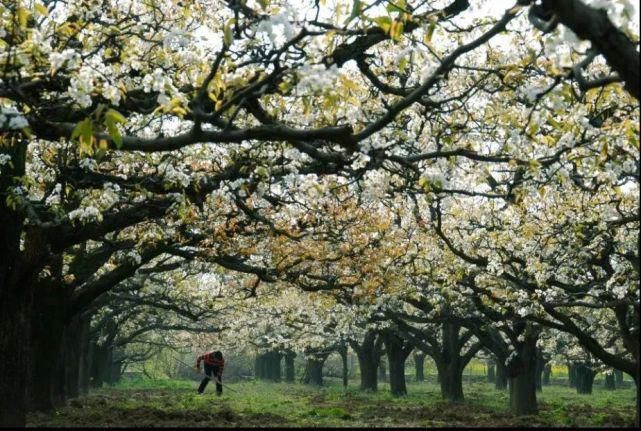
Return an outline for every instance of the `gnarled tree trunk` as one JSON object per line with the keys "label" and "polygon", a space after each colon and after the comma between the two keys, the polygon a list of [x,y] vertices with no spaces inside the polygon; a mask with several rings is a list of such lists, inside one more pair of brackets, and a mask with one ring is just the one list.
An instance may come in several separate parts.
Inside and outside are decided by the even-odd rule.
{"label": "gnarled tree trunk", "polygon": [[390,390],[393,396],[403,396],[407,394],[407,390],[405,378],[405,362],[414,347],[407,343],[400,337],[394,333],[390,332],[385,332],[384,337],[389,365],[389,374]]}
{"label": "gnarled tree trunk", "polygon": [[425,380],[424,373],[424,363],[426,355],[423,353],[415,353],[414,356],[416,375],[416,381],[418,382],[422,382]]}
{"label": "gnarled tree trunk", "polygon": [[381,346],[382,340],[380,336],[373,331],[367,331],[361,344],[355,342],[351,342],[352,347],[356,353],[358,359],[360,371],[360,389],[364,391],[377,391],[378,377],[377,372],[381,354]]}
{"label": "gnarled tree trunk", "polygon": [[536,395],[536,343],[538,338],[539,330],[532,327],[526,327],[523,334],[525,339],[517,345],[513,355],[509,358],[507,366],[510,386],[510,408],[512,413],[516,415],[523,415],[536,414],[538,411],[538,407]]}
{"label": "gnarled tree trunk", "polygon": [[296,353],[292,351],[287,351],[284,356],[285,360],[285,381],[289,383],[294,383],[295,379],[295,372],[294,361]]}
{"label": "gnarled tree trunk", "polygon": [[596,375],[596,371],[595,371],[585,363],[580,363],[575,365],[575,377],[577,393],[580,394],[591,394],[592,392],[594,379]]}

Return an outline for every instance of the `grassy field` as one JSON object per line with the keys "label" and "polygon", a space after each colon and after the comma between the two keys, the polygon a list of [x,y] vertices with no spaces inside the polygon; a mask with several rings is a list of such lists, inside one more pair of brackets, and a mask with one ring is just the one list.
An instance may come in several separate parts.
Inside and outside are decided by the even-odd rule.
{"label": "grassy field", "polygon": [[70,401],[69,405],[49,415],[37,413],[28,417],[28,427],[65,427],[170,426],[203,427],[221,426],[274,427],[317,426],[350,427],[423,427],[486,426],[493,427],[608,426],[619,427],[632,426],[636,393],[633,388],[610,391],[595,386],[593,395],[578,395],[574,389],[558,385],[546,386],[539,396],[540,414],[529,417],[513,417],[507,412],[508,392],[494,390],[492,385],[485,383],[469,383],[464,386],[466,401],[458,404],[442,402],[437,384],[408,382],[409,395],[402,398],[391,398],[385,383],[376,395],[359,392],[355,381],[346,389],[331,380],[325,388],[317,389],[297,384],[250,382],[229,383],[224,395],[217,398],[211,385],[202,396],[196,393],[197,382],[185,380],[138,380],[91,392],[88,396]]}

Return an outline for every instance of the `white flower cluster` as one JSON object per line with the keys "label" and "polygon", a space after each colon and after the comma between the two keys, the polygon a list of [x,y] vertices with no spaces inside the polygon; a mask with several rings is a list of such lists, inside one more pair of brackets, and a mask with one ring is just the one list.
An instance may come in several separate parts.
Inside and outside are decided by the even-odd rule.
{"label": "white flower cluster", "polygon": [[68,69],[74,69],[79,66],[81,61],[81,57],[79,53],[73,49],[66,49],[61,52],[53,52],[49,55],[49,59],[51,66],[51,71],[52,73],[56,71],[64,66]]}
{"label": "white flower cluster", "polygon": [[110,182],[106,182],[103,186],[103,192],[100,196],[98,200],[101,207],[105,209],[109,208],[118,202],[120,198],[119,194],[120,190],[120,186],[116,184]]}
{"label": "white flower cluster", "polygon": [[256,26],[255,33],[258,36],[262,34],[266,35],[267,37],[275,47],[281,47],[288,41],[294,37],[294,29],[289,20],[286,13],[283,12],[276,15],[271,16],[268,20],[263,20]]}
{"label": "white flower cluster", "polygon": [[70,221],[79,220],[83,224],[93,221],[102,221],[103,217],[100,211],[95,206],[89,206],[84,208],[79,208],[70,212],[68,215]]}
{"label": "white flower cluster", "polygon": [[89,107],[92,103],[90,95],[94,88],[94,75],[90,68],[83,67],[79,72],[78,76],[71,79],[71,83],[68,89],[69,95],[82,107]]}
{"label": "white flower cluster", "polygon": [[174,50],[185,47],[189,44],[190,38],[188,34],[181,30],[172,30],[164,37],[163,42],[163,48],[166,50]]}
{"label": "white flower cluster", "polygon": [[176,169],[171,163],[162,163],[158,168],[159,173],[163,176],[163,179],[165,183],[171,186],[175,186],[185,188],[189,186],[191,181],[189,176],[180,170]]}
{"label": "white flower cluster", "polygon": [[490,274],[499,275],[500,275],[504,272],[503,268],[503,264],[499,256],[493,254],[489,257],[488,262],[487,269]]}
{"label": "white flower cluster", "polygon": [[61,185],[62,184],[58,183],[54,186],[54,188],[51,194],[46,198],[45,202],[47,206],[59,205],[61,201]]}
{"label": "white flower cluster", "polygon": [[4,166],[6,164],[10,163],[11,159],[11,156],[7,154],[0,154],[0,167]]}
{"label": "white flower cluster", "polygon": [[356,170],[364,168],[370,160],[370,159],[369,155],[358,152],[351,165],[351,168]]}
{"label": "white flower cluster", "polygon": [[85,158],[81,160],[80,159],[79,164],[80,168],[87,170],[92,170],[96,168],[97,167],[97,163],[94,159],[90,158]]}
{"label": "white flower cluster", "polygon": [[334,87],[338,74],[338,69],[335,64],[328,68],[322,65],[306,65],[300,68],[297,72],[299,79],[299,81],[296,87],[297,92],[304,94],[305,93],[312,93]]}
{"label": "white flower cluster", "polygon": [[6,129],[13,130],[17,130],[22,129],[29,126],[27,119],[23,115],[19,113],[17,109],[13,107],[9,107],[7,108],[1,108],[0,113],[0,130]]}
{"label": "white flower cluster", "polygon": [[105,98],[109,100],[114,105],[118,106],[121,99],[121,94],[119,90],[116,86],[107,83],[103,85],[102,94]]}
{"label": "white flower cluster", "polygon": [[625,283],[621,283],[620,278],[613,275],[606,284],[606,290],[610,291],[616,298],[621,299],[625,298],[628,294],[628,285]]}
{"label": "white flower cluster", "polygon": [[166,93],[166,92],[172,88],[172,82],[170,78],[165,75],[162,69],[156,68],[152,74],[147,74],[143,79],[143,90],[146,94],[152,91],[159,92],[158,99],[158,103],[162,104],[166,103],[170,100]]}
{"label": "white flower cluster", "polygon": [[127,252],[125,256],[126,259],[135,264],[138,265],[141,263],[141,257],[139,253],[135,250],[130,250],[132,251]]}

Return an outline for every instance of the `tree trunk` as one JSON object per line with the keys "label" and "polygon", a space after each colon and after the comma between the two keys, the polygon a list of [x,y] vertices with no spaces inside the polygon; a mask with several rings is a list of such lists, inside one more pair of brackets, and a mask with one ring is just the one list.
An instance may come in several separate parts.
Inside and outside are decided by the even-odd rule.
{"label": "tree trunk", "polygon": [[623,371],[616,369],[614,371],[615,378],[616,388],[619,389],[623,387]]}
{"label": "tree trunk", "polygon": [[545,367],[543,373],[543,379],[542,384],[544,385],[548,385],[550,384],[551,370],[551,366],[548,362]]}
{"label": "tree trunk", "polygon": [[264,353],[257,355],[255,363],[255,375],[257,379],[278,382],[281,380],[281,362],[282,356],[279,352],[273,351],[269,351]]}
{"label": "tree trunk", "polygon": [[438,371],[442,398],[454,402],[463,401],[464,398],[462,386],[463,359],[461,356],[460,327],[461,326],[446,322],[442,324],[442,352],[434,358]]}
{"label": "tree trunk", "polygon": [[536,391],[541,392],[543,384],[543,373],[545,369],[547,362],[545,358],[541,349],[537,348],[536,351]]}
{"label": "tree trunk", "polygon": [[360,385],[360,389],[364,391],[377,391],[378,375],[377,376],[378,362],[373,360],[371,352],[365,352],[361,354],[357,353],[359,363],[361,384]]}
{"label": "tree trunk", "polygon": [[368,331],[364,336],[362,344],[352,343],[352,347],[356,353],[358,359],[360,371],[360,389],[364,391],[371,391],[376,392],[377,390],[378,377],[377,372],[380,359],[380,341],[377,339],[378,335],[372,331]]}
{"label": "tree trunk", "polygon": [[385,361],[382,357],[379,362],[378,371],[378,380],[382,382],[383,382],[387,381],[387,374]]}
{"label": "tree trunk", "polygon": [[576,383],[575,364],[573,363],[567,363],[567,365],[568,383],[569,387],[576,387]]}
{"label": "tree trunk", "polygon": [[21,251],[22,235],[25,231],[23,227],[25,217],[21,212],[15,211],[7,205],[6,192],[14,185],[14,177],[19,177],[25,174],[26,156],[28,141],[17,139],[14,144],[7,139],[0,150],[3,155],[11,156],[11,163],[4,165],[0,174],[0,252],[0,363],[2,367],[0,374],[0,427],[24,427],[26,419],[26,385],[27,369],[30,365],[30,339],[34,281],[39,272],[41,258],[46,252],[43,236],[26,232],[23,251]]}
{"label": "tree trunk", "polygon": [[342,382],[344,387],[348,387],[348,373],[347,352],[347,347],[343,344],[338,350],[339,355],[341,356],[342,364]]}
{"label": "tree trunk", "polygon": [[489,383],[494,383],[496,382],[496,378],[495,363],[493,360],[489,359],[487,362],[487,378]]}
{"label": "tree trunk", "polygon": [[580,363],[575,365],[575,378],[577,393],[580,394],[591,394],[592,392],[594,379],[596,374],[596,372],[586,364]]}
{"label": "tree trunk", "polygon": [[536,394],[536,380],[537,376],[536,357],[536,343],[538,338],[539,330],[532,327],[526,327],[523,334],[525,338],[523,342],[519,343],[514,353],[510,358],[507,365],[510,382],[510,408],[512,413],[518,416],[538,413],[538,408]]}
{"label": "tree trunk", "polygon": [[442,398],[454,402],[459,402],[464,400],[462,385],[462,377],[463,367],[460,366],[459,361],[451,361],[448,363],[437,361],[437,367],[440,378],[440,385]]}
{"label": "tree trunk", "polygon": [[50,412],[54,407],[63,405],[65,400],[64,391],[64,359],[65,301],[61,286],[55,284],[48,278],[35,284],[35,300],[32,311],[31,326],[31,352],[29,364],[28,379],[26,384],[27,402],[29,410]]}
{"label": "tree trunk", "polygon": [[265,369],[264,364],[265,366],[264,354],[258,354],[255,359],[254,373],[256,379],[261,379],[261,380],[265,378]]}
{"label": "tree trunk", "polygon": [[323,367],[326,357],[322,359],[311,357],[307,359],[306,368],[308,375],[308,380],[306,383],[310,384],[314,386],[323,386],[323,376],[322,371]]}
{"label": "tree trunk", "polygon": [[56,353],[56,359],[53,363],[52,372],[54,374],[53,378],[52,395],[52,403],[55,408],[63,407],[66,403],[66,386],[64,352],[63,339],[59,345],[59,349]]}
{"label": "tree trunk", "polygon": [[270,379],[275,382],[280,382],[282,376],[281,369],[281,365],[282,355],[278,352],[274,351],[269,353],[269,358],[268,362],[270,370]]}
{"label": "tree trunk", "polygon": [[0,372],[0,427],[16,428],[25,426],[26,416],[25,389],[26,379],[25,364],[29,364],[28,359],[28,341],[24,336],[29,327],[29,309],[28,298],[25,298],[21,289],[13,289],[5,284],[0,295],[0,364],[2,364],[2,372]]}
{"label": "tree trunk", "polygon": [[79,318],[75,318],[65,327],[64,340],[64,347],[66,387],[66,398],[76,398],[79,394],[79,382],[81,362],[81,323]]}
{"label": "tree trunk", "polygon": [[285,355],[285,381],[289,383],[294,383],[295,379],[295,372],[294,361],[296,353],[289,351]]}
{"label": "tree trunk", "polygon": [[396,397],[407,395],[407,390],[405,378],[405,361],[413,349],[413,346],[406,344],[402,338],[391,332],[386,332],[384,337],[389,367],[389,378],[391,394]]}
{"label": "tree trunk", "polygon": [[506,367],[502,361],[496,361],[496,371],[495,390],[506,390],[508,385],[508,375]]}
{"label": "tree trunk", "polygon": [[616,385],[614,373],[610,371],[609,371],[604,374],[604,389],[609,390],[614,390],[616,389]]}
{"label": "tree trunk", "polygon": [[112,359],[111,366],[110,365],[109,384],[112,385],[116,384],[121,381],[123,370],[123,363],[122,359],[116,360]]}
{"label": "tree trunk", "polygon": [[79,339],[80,339],[79,379],[79,390],[81,395],[87,395],[88,393],[90,381],[90,351],[89,347],[90,317],[86,317],[81,320]]}
{"label": "tree trunk", "polygon": [[106,384],[111,384],[112,370],[111,371],[113,354],[111,346],[99,345],[94,341],[91,346],[92,350],[92,359],[91,376],[92,386],[95,388],[99,388]]}
{"label": "tree trunk", "polygon": [[426,355],[423,353],[415,353],[414,356],[416,375],[416,381],[418,382],[422,382],[425,380],[424,373],[424,362]]}
{"label": "tree trunk", "polygon": [[90,387],[94,388],[98,388],[102,386],[102,380],[100,372],[100,363],[102,360],[102,352],[96,341],[92,339],[89,344],[89,355],[90,359],[89,364]]}

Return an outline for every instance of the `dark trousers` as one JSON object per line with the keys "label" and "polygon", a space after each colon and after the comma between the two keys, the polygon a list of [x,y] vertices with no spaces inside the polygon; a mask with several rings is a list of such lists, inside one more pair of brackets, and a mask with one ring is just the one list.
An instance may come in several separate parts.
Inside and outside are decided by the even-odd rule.
{"label": "dark trousers", "polygon": [[216,375],[221,383],[216,382],[216,391],[217,395],[221,395],[223,390],[222,381],[222,377],[219,373],[218,367],[210,365],[204,363],[205,376],[202,380],[198,389],[198,393],[202,393],[206,387],[209,382],[211,378],[216,378]]}

